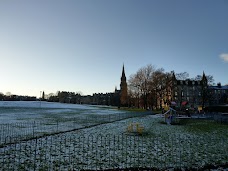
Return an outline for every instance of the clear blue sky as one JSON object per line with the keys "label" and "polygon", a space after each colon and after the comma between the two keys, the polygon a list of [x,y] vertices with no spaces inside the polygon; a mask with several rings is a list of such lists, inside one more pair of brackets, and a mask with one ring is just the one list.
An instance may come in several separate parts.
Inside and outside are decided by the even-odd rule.
{"label": "clear blue sky", "polygon": [[113,92],[116,85],[119,89],[122,66],[124,62],[127,79],[141,67],[151,64],[158,68],[162,67],[168,72],[172,70],[176,72],[188,72],[192,78],[204,71],[208,75],[213,75],[216,83],[228,84],[228,0],[222,0],[100,0],[19,0],[0,0],[0,54],[1,64],[0,71],[1,75],[0,92],[10,92],[14,94],[39,96],[42,89],[47,93],[66,90],[74,92],[81,91],[84,95],[101,92]]}

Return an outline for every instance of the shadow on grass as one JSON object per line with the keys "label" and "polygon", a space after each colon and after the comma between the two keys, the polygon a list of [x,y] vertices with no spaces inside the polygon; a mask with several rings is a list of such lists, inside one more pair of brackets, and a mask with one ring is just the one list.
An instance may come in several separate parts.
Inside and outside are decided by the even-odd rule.
{"label": "shadow on grass", "polygon": [[[186,118],[184,119],[179,119],[179,122],[171,124],[170,126],[179,126],[184,127],[185,130],[189,132],[196,133],[212,133],[219,130],[221,132],[226,132],[228,129],[228,125],[221,124],[214,121],[215,120],[200,119],[190,118]],[[164,121],[160,121],[159,123],[163,125],[167,125],[168,124]]]}

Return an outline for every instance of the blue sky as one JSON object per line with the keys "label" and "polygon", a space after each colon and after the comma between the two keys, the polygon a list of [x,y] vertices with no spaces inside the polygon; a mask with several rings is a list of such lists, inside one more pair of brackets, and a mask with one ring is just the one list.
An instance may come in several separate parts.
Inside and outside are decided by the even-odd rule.
{"label": "blue sky", "polygon": [[112,0],[38,0],[0,0],[0,54],[1,64],[0,71],[1,75],[0,92],[10,92],[14,94],[39,96],[42,89],[47,93],[54,93],[65,90],[75,92],[81,91],[84,95],[101,92],[114,92],[115,86],[119,88],[122,65],[125,64],[125,70],[127,78],[141,67],[151,64],[158,68],[162,67],[168,72],[173,70],[177,73],[186,71],[193,77],[204,72],[208,75],[213,75],[216,83],[228,84],[228,1],[224,0]]}

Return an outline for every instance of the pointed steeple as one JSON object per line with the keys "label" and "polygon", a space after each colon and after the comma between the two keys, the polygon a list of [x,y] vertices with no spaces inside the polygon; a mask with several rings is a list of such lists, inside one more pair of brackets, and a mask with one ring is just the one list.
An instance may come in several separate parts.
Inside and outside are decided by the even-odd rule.
{"label": "pointed steeple", "polygon": [[122,75],[121,79],[124,78],[126,79],[125,73],[124,64],[123,65],[122,71]]}
{"label": "pointed steeple", "polygon": [[172,76],[173,80],[176,80],[175,73],[174,71],[170,71],[172,72]]}
{"label": "pointed steeple", "polygon": [[201,80],[204,86],[207,86],[208,82],[207,78],[203,70],[203,73],[202,80]]}
{"label": "pointed steeple", "polygon": [[122,73],[120,87],[120,104],[124,106],[128,105],[127,104],[127,84],[125,72],[124,65],[123,63]]}
{"label": "pointed steeple", "polygon": [[203,70],[203,74],[202,79],[205,79],[206,77],[206,76]]}

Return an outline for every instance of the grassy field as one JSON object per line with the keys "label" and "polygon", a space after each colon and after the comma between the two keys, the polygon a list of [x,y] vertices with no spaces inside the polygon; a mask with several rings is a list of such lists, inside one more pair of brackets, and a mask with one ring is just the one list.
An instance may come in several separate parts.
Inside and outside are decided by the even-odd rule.
{"label": "grassy field", "polygon": [[[20,133],[29,126],[31,128],[28,133],[36,133],[41,132],[45,134],[52,131],[76,128],[84,128],[77,130],[49,136],[44,136],[40,138],[30,139],[0,147],[0,168],[7,170],[71,170],[94,169],[107,169],[137,167],[176,168],[200,168],[206,165],[210,164],[214,165],[227,163],[228,159],[228,125],[218,123],[212,120],[188,118],[180,119],[179,124],[171,125],[166,124],[162,115],[149,115],[141,117],[128,118],[121,120],[115,121],[116,117],[124,116],[124,112],[118,113],[121,111],[107,107],[100,106],[97,108],[82,108],[78,109],[70,108],[32,108],[18,107],[14,108],[10,107],[0,109],[5,112],[1,113],[3,118],[13,118],[17,121],[25,121],[24,124],[14,124],[15,129],[9,133]],[[130,124],[139,124],[143,129],[142,135],[128,130]],[[35,125],[28,125],[26,121],[31,120],[35,120],[38,118],[44,120],[42,129]],[[113,122],[94,126],[87,128],[88,124],[94,124],[94,122],[105,119],[112,120],[113,116]],[[1,130],[1,134],[7,134],[7,127],[4,127],[5,131]],[[56,126],[53,122],[58,121]]]}
{"label": "grassy field", "polygon": [[[119,168],[142,167],[154,167],[162,169],[167,168],[200,168],[210,164],[214,165],[227,163],[228,159],[228,138],[227,125],[222,125],[210,120],[194,119],[185,119],[181,120],[179,125],[168,125],[163,123],[164,119],[156,115],[150,115],[150,116],[131,118],[106,124],[104,124],[71,132],[31,140],[8,146],[0,149],[0,166],[5,169],[12,168],[19,170],[40,170],[71,170],[94,169],[110,169]],[[142,135],[129,133],[127,129],[130,123],[138,123],[145,128]]]}
{"label": "grassy field", "polygon": [[181,122],[181,126],[188,132],[196,134],[216,134],[222,136],[227,137],[228,133],[228,126],[227,124],[223,124],[215,122],[214,120],[196,119],[182,119]]}

